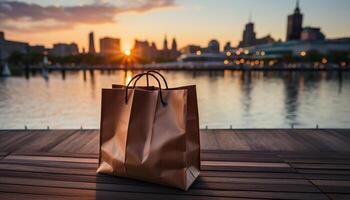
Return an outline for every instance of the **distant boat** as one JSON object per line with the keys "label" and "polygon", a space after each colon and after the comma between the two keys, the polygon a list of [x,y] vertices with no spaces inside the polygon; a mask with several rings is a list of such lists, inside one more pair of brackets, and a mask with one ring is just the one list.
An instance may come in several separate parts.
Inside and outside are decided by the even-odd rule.
{"label": "distant boat", "polygon": [[11,76],[11,72],[7,63],[5,63],[3,67],[2,74],[2,76],[6,77],[7,76]]}

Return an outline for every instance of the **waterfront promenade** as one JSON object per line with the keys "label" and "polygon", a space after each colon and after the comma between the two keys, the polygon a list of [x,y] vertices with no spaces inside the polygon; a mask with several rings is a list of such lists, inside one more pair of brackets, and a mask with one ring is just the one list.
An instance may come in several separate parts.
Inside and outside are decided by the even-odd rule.
{"label": "waterfront promenade", "polygon": [[98,158],[99,130],[0,130],[0,199],[149,199],[309,199],[350,199],[350,129],[243,129],[241,130],[201,130],[201,144],[202,148],[201,159],[202,172],[199,178],[190,190],[186,192],[152,184],[128,179],[99,175],[95,174]]}

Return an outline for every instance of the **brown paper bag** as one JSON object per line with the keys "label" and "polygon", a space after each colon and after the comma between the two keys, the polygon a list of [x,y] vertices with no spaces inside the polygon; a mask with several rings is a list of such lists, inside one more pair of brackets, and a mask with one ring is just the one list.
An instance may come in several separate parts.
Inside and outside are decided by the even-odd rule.
{"label": "brown paper bag", "polygon": [[[175,187],[185,190],[187,190],[199,174],[200,164],[199,124],[196,91],[195,86],[187,86],[178,88],[166,89],[161,89],[160,83],[152,71],[135,76],[129,83],[127,87],[123,87],[115,85],[113,89],[102,89],[102,96],[101,122],[100,143],[100,149],[99,164],[97,172],[112,175],[132,178]],[[154,87],[130,87],[131,82],[145,75],[153,77],[158,81],[158,88]]]}

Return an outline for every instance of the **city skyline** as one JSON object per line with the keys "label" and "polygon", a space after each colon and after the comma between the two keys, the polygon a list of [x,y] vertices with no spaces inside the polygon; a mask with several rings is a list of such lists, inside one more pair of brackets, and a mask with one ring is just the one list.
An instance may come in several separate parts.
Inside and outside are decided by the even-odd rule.
{"label": "city skyline", "polygon": [[[95,34],[95,40],[104,37],[115,37],[121,39],[122,50],[133,48],[135,39],[154,41],[158,47],[162,47],[164,35],[167,34],[169,38],[176,37],[180,48],[188,44],[196,44],[204,46],[213,38],[217,38],[222,45],[227,42],[231,42],[232,46],[236,46],[242,37],[241,32],[248,21],[249,13],[252,13],[252,20],[255,24],[255,28],[258,37],[270,34],[276,39],[285,40],[287,15],[290,15],[295,7],[296,0],[285,1],[267,0],[262,3],[255,0],[244,1],[240,0],[230,1],[221,1],[216,5],[214,1],[201,1],[200,6],[193,1],[169,1],[165,0],[151,1],[143,1],[118,1],[119,11],[111,11],[110,22],[105,22],[98,17],[98,21],[88,21],[97,19],[89,17],[77,21],[69,22],[62,20],[56,29],[48,29],[44,33],[34,29],[46,23],[50,28],[54,28],[53,22],[47,21],[47,16],[31,16],[36,20],[23,21],[23,19],[12,21],[20,17],[13,14],[6,13],[0,17],[3,31],[7,34],[9,40],[19,40],[33,44],[42,44],[50,48],[53,43],[64,42],[76,42],[81,50],[83,48],[88,49],[88,39],[87,34],[92,30]],[[319,0],[316,5],[309,0],[300,1],[301,11],[304,15],[306,26],[312,26],[321,27],[323,32],[330,38],[350,36],[350,29],[346,20],[350,15],[345,12],[350,6],[350,2],[343,0],[332,1],[328,0]],[[26,9],[33,9],[33,5],[25,1],[15,2],[9,1],[0,3],[0,10],[21,8],[24,14],[20,16],[30,16],[34,14]],[[75,4],[64,0],[55,5],[65,9],[72,8],[82,8],[87,5],[93,6],[102,5],[106,7],[106,3],[101,4],[100,1],[79,1]],[[40,7],[40,11],[51,8],[50,1],[38,0],[35,6]],[[102,1],[108,3],[109,9],[117,7],[110,1]],[[60,29],[59,25],[70,26],[70,29]],[[18,28],[22,23],[26,23],[22,31]],[[238,5],[248,9],[236,9]],[[10,19],[14,24],[10,25],[6,24]],[[267,8],[274,12],[266,12]],[[17,3],[23,6],[18,8]],[[100,49],[97,43],[96,50]],[[327,11],[327,15],[321,14]]]}

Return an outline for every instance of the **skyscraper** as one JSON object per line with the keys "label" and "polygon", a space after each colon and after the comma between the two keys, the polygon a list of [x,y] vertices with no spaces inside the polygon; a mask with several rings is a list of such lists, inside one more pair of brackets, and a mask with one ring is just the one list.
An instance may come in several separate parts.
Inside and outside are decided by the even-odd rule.
{"label": "skyscraper", "polygon": [[172,50],[173,51],[177,51],[177,43],[175,38],[173,38],[172,43],[171,51]]}
{"label": "skyscraper", "polygon": [[256,33],[254,31],[254,22],[253,24],[250,20],[250,22],[246,24],[245,29],[243,33],[243,38],[239,45],[241,47],[246,47],[255,45],[256,35]]}
{"label": "skyscraper", "polygon": [[300,11],[299,4],[299,0],[297,0],[296,5],[296,9],[295,7],[294,13],[288,16],[287,27],[287,34],[286,39],[287,41],[294,40],[299,40],[301,39],[302,25],[303,20],[303,16]]}
{"label": "skyscraper", "polygon": [[89,34],[89,46],[88,53],[92,53],[92,54],[96,53],[95,47],[94,44],[94,34],[95,33],[91,32]]}
{"label": "skyscraper", "polygon": [[163,49],[164,51],[169,49],[168,48],[167,36],[165,36],[163,44]]}
{"label": "skyscraper", "polygon": [[120,40],[119,38],[115,38],[105,37],[100,39],[100,53],[103,55],[115,55],[119,54],[121,50],[120,45]]}

